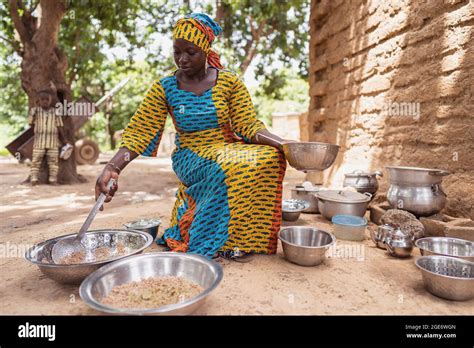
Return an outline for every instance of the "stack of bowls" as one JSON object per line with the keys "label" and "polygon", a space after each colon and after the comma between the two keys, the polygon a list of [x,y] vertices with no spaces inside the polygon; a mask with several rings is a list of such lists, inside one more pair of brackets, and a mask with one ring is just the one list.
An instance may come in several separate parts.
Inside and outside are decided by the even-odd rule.
{"label": "stack of bowls", "polygon": [[299,218],[302,211],[303,211],[309,207],[309,203],[306,201],[294,199],[287,199],[282,201],[282,216],[283,220],[288,221],[295,221]]}
{"label": "stack of bowls", "polygon": [[419,239],[414,243],[420,250],[420,254],[425,255],[416,260],[416,265],[421,271],[424,285],[429,292],[436,296],[446,299],[460,301],[474,299],[474,243],[470,241],[455,238],[445,237],[429,237]]}

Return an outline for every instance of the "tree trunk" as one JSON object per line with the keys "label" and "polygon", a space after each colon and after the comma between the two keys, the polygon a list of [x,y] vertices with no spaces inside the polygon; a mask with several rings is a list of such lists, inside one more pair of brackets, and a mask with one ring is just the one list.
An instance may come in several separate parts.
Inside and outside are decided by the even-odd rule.
{"label": "tree trunk", "polygon": [[[38,17],[33,17],[29,11],[23,5],[22,0],[9,0],[10,11],[15,28],[22,44],[21,80],[23,89],[27,93],[29,101],[29,108],[34,107],[38,96],[37,93],[42,90],[52,90],[57,96],[59,102],[72,101],[71,90],[66,81],[67,58],[58,46],[58,35],[61,21],[67,10],[64,0],[40,0],[38,8]],[[67,160],[59,160],[58,182],[67,184],[85,181],[82,177],[78,176],[74,156],[72,156]],[[71,117],[63,117],[65,138],[70,144],[74,145],[74,129]],[[46,166],[42,165],[39,181],[44,183],[47,177]]]}

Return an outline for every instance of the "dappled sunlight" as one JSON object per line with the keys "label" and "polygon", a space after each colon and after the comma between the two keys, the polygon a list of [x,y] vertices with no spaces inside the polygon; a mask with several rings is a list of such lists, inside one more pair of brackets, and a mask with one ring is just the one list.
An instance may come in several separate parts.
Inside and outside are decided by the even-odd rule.
{"label": "dappled sunlight", "polygon": [[[90,205],[94,200],[93,195],[79,195],[75,193],[69,193],[54,197],[33,199],[34,194],[24,195],[25,200],[19,200],[11,202],[7,205],[0,207],[0,212],[9,212],[19,210],[28,210],[34,212],[42,212],[43,207],[61,207],[69,209],[73,209],[82,208]],[[52,210],[57,210],[53,208]]]}

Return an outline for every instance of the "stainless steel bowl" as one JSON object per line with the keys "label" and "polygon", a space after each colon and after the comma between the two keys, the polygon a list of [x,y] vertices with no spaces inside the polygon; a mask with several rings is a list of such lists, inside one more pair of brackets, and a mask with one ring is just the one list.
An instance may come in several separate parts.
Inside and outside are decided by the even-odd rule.
{"label": "stainless steel bowl", "polygon": [[474,263],[457,258],[441,256],[422,256],[416,260],[416,266],[421,270],[424,284],[427,290],[432,294],[442,298],[459,301],[468,300],[474,298]]}
{"label": "stainless steel bowl", "polygon": [[78,284],[90,274],[102,266],[113,261],[119,260],[131,255],[140,253],[152,244],[153,240],[151,236],[147,233],[139,231],[117,230],[111,230],[106,229],[102,230],[88,231],[86,234],[87,244],[91,246],[92,251],[96,248],[105,246],[115,250],[118,241],[126,247],[127,254],[102,261],[71,265],[55,264],[52,259],[51,252],[54,245],[60,240],[71,238],[75,238],[77,234],[71,234],[54,238],[38,244],[29,249],[25,255],[26,260],[34,264],[48,277],[60,283]]}
{"label": "stainless steel bowl", "polygon": [[305,189],[302,185],[296,185],[295,187],[291,188],[291,197],[294,199],[303,200],[309,203],[309,204],[308,208],[303,211],[303,213],[319,213],[318,204],[318,200],[314,193],[320,190],[321,186],[313,186],[313,189],[309,191]]}
{"label": "stainless steel bowl", "polygon": [[294,143],[286,143],[282,146],[286,158],[290,165],[294,167],[295,169],[305,171],[321,171],[330,167],[334,162],[337,156],[340,146],[326,143],[312,142],[296,142]]}
{"label": "stainless steel bowl", "polygon": [[309,207],[309,202],[301,200],[293,199],[285,199],[282,203],[282,216],[283,220],[288,221],[294,221],[298,220],[299,217],[302,211],[303,211]]}
{"label": "stainless steel bowl", "polygon": [[474,242],[456,238],[444,237],[428,237],[419,239],[414,244],[420,249],[420,253],[425,256],[434,255],[439,255],[459,258],[464,259],[468,261],[474,262]]}
{"label": "stainless steel bowl", "polygon": [[[190,314],[203,304],[208,295],[217,287],[223,277],[222,267],[217,263],[197,254],[193,254],[169,252],[157,252],[129,257],[105,266],[88,276],[81,285],[79,291],[81,297],[86,304],[99,311],[115,314],[154,315],[167,315]],[[114,308],[103,304],[99,302],[116,286],[153,277],[164,277],[167,276],[183,277],[203,287],[204,291],[197,296],[180,303],[164,306],[159,308],[133,309]]]}
{"label": "stainless steel bowl", "polygon": [[301,211],[295,211],[297,212],[291,211],[282,211],[282,219],[285,221],[291,222],[296,221],[298,220],[301,214]]}
{"label": "stainless steel bowl", "polygon": [[158,234],[159,230],[159,226],[161,225],[161,220],[156,218],[154,219],[140,219],[123,224],[124,227],[128,230],[136,230],[146,232],[150,234],[153,238],[153,240],[157,240],[155,239],[160,238],[164,233],[164,231]]}
{"label": "stainless steel bowl", "polygon": [[336,241],[336,239],[334,235],[328,232],[305,226],[291,226],[293,227],[282,228],[279,233],[279,238],[281,241],[283,247],[283,251],[288,261],[304,266],[315,266],[320,264],[324,261],[326,252]]}

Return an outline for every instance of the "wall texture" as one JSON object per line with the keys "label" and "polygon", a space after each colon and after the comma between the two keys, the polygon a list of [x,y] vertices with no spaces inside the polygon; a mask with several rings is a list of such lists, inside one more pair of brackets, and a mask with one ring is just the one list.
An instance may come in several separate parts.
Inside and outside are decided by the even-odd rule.
{"label": "wall texture", "polygon": [[[313,0],[310,21],[310,91],[311,101],[307,120],[310,140],[337,143],[342,148],[334,166],[322,173],[309,173],[307,179],[333,186],[341,185],[345,173],[357,169],[384,170],[384,165],[401,165],[448,169],[454,173],[444,179],[443,185],[448,196],[447,213],[457,216],[474,216],[474,0],[381,0],[375,1]],[[385,177],[380,191],[386,191],[389,179]]]}

